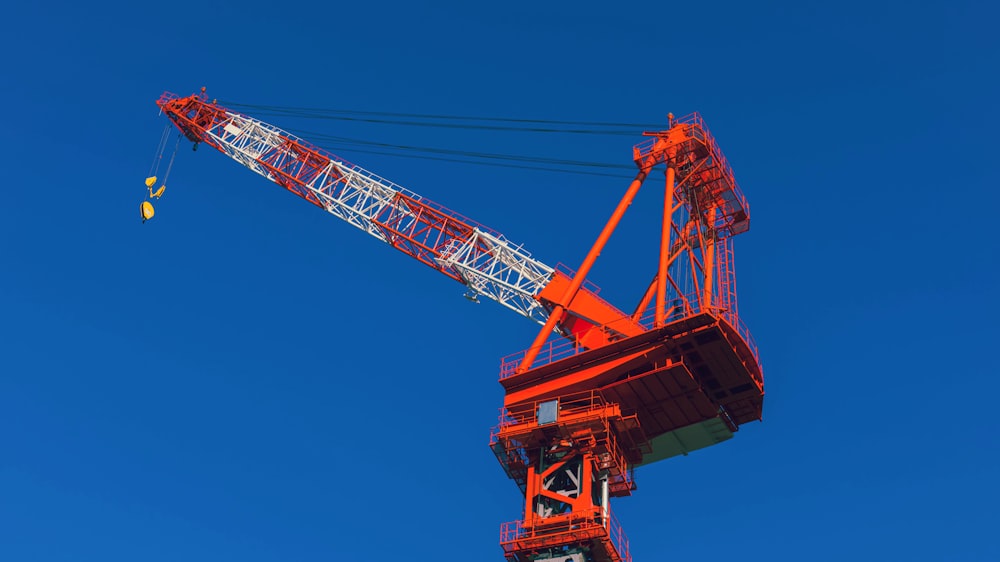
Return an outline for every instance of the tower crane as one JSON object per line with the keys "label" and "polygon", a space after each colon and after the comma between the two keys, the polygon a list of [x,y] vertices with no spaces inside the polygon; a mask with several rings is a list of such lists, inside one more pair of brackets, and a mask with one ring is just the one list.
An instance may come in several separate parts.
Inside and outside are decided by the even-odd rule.
{"label": "tower crane", "polygon": [[[507,562],[631,562],[628,540],[610,509],[610,498],[630,495],[635,489],[635,468],[716,444],[731,438],[742,424],[762,419],[763,376],[758,349],[737,311],[733,237],[749,230],[749,207],[720,148],[698,113],[669,121],[668,129],[643,133],[647,138],[632,149],[637,173],[577,271],[548,266],[500,234],[278,128],[210,101],[203,91],[184,97],[165,92],[155,103],[193,145],[206,144],[294,194],[466,286],[470,298],[486,297],[542,325],[533,342],[523,351],[500,360],[500,383],[506,392],[498,425],[491,431],[490,445],[503,469],[525,496],[523,518],[500,525],[500,545]],[[640,298],[630,312],[603,300],[586,280],[590,270],[650,172],[661,165],[665,170],[660,245],[652,281],[637,288]]]}

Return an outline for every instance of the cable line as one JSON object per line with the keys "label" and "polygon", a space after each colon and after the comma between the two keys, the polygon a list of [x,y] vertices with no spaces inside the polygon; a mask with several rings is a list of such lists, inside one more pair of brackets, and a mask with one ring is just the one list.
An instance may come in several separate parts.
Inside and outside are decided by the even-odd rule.
{"label": "cable line", "polygon": [[610,177],[622,179],[628,179],[630,176],[626,174],[617,174],[605,173],[581,170],[563,169],[492,162],[485,162],[462,159],[389,152],[382,151],[361,149],[345,146],[344,149],[352,152],[428,160],[497,167],[534,170],[539,171],[556,172],[580,175]]}
{"label": "cable line", "polygon": [[441,148],[391,144],[337,136],[295,129],[288,129],[306,139],[339,143],[343,145],[358,145],[437,154],[441,154],[474,158],[557,165],[627,170],[631,170],[635,167],[627,165],[539,157],[467,151]]}
{"label": "cable line", "polygon": [[[321,119],[381,124],[459,129],[537,133],[566,133],[575,134],[637,136],[637,131],[648,129],[660,130],[664,125],[612,122],[553,120],[370,111],[247,104],[222,101],[223,105],[255,115],[279,116],[312,119]],[[379,142],[290,128],[286,129],[306,140],[326,145],[333,144],[338,148],[352,152],[490,166],[619,178],[630,177],[626,174],[602,173],[592,169],[632,171],[635,165],[617,164],[522,155],[494,153]],[[633,131],[598,129],[592,127],[635,127]],[[482,124],[484,123],[506,123],[511,125]],[[481,123],[462,123],[462,121],[477,121]],[[584,168],[575,171],[566,167]],[[565,126],[590,128],[560,128]]]}
{"label": "cable line", "polygon": [[[289,107],[223,102],[226,106],[248,110],[256,114],[266,114],[272,116],[294,116],[298,117],[415,126],[503,131],[582,134],[636,136],[643,130],[650,129],[659,130],[664,128],[664,124],[555,120],[532,119],[480,116],[466,116],[430,114],[365,111],[295,107]],[[539,127],[534,125],[589,127],[628,127],[634,130],[578,129]],[[518,124],[531,126],[512,126],[488,125],[473,123],[436,123],[429,120],[448,121],[462,121]],[[421,119],[429,121],[417,121],[394,119],[389,118]]]}

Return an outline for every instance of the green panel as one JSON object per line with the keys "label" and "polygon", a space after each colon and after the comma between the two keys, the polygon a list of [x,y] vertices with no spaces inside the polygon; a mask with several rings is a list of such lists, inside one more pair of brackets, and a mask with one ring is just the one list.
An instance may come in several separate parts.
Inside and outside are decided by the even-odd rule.
{"label": "green panel", "polygon": [[729,439],[733,436],[733,433],[721,419],[715,418],[697,424],[693,424],[659,436],[651,440],[652,451],[644,456],[639,466],[648,464],[680,455],[685,455],[692,451],[714,445]]}

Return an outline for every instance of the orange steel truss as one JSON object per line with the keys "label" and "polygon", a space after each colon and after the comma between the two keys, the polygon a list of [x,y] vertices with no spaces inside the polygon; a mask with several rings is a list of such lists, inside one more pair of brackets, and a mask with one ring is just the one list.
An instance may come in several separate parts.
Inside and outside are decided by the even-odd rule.
{"label": "orange steel truss", "polygon": [[[610,513],[609,498],[630,495],[635,488],[634,468],[728,440],[742,423],[762,419],[763,375],[756,346],[737,312],[733,237],[749,229],[749,207],[734,178],[733,171],[698,114],[670,121],[668,130],[644,134],[650,138],[633,149],[639,171],[577,272],[557,270],[536,299],[551,313],[530,348],[501,360],[500,380],[506,392],[500,423],[491,435],[491,446],[505,471],[525,495],[524,519],[501,527],[501,545],[508,562],[544,561],[621,562],[630,560],[627,541]],[[588,286],[585,278],[652,169],[663,164],[665,178],[660,248],[652,281],[645,287],[632,313],[626,313],[597,297],[597,289]]]}
{"label": "orange steel truss", "polygon": [[[762,419],[764,380],[757,347],[738,313],[733,237],[749,230],[749,207],[716,140],[696,113],[670,122],[667,130],[643,133],[649,138],[633,148],[637,173],[577,271],[549,267],[493,231],[272,126],[211,103],[203,92],[182,98],[166,92],[156,104],[190,141],[209,145],[267,179],[468,287],[472,296],[483,295],[544,325],[528,349],[502,359],[499,378],[506,393],[499,423],[491,435],[491,448],[504,470],[525,496],[523,518],[502,525],[500,543],[508,562],[631,562],[629,544],[610,509],[610,498],[629,496],[636,490],[635,468],[726,441],[745,423]],[[644,182],[662,164],[664,176],[659,252],[651,261],[652,281],[635,289],[639,300],[629,313],[602,299],[586,278]]]}

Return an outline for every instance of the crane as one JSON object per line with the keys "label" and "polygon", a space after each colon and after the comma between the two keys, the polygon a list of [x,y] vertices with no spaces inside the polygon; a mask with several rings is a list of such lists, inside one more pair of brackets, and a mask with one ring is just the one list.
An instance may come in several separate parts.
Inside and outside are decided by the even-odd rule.
{"label": "crane", "polygon": [[[490,433],[490,446],[506,474],[525,496],[523,518],[500,525],[500,544],[507,562],[632,562],[628,541],[610,509],[610,498],[630,495],[635,489],[635,468],[729,440],[742,424],[761,419],[764,393],[763,375],[758,349],[737,308],[733,237],[749,230],[749,206],[719,146],[698,113],[677,119],[670,115],[667,129],[643,133],[647,138],[633,148],[636,175],[577,271],[546,265],[506,237],[276,127],[210,101],[203,90],[185,97],[166,92],[155,103],[196,149],[202,142],[305,200],[464,285],[470,298],[486,297],[542,326],[527,349],[500,360],[500,382],[506,393],[498,425]],[[602,299],[586,276],[653,168],[664,167],[663,216],[655,271],[634,308],[627,312]]]}

